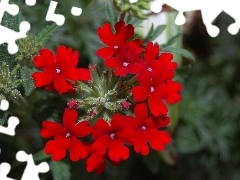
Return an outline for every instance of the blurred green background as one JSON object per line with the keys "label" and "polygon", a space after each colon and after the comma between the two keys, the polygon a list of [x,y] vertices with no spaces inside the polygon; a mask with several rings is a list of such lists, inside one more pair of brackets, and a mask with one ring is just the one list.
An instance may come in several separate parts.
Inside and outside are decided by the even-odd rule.
{"label": "blurred green background", "polygon": [[[192,52],[196,59],[196,63],[191,63],[186,59],[182,59],[183,65],[176,74],[183,87],[182,95],[183,99],[177,109],[178,125],[172,132],[173,143],[167,147],[166,151],[159,153],[153,151],[146,157],[137,154],[132,151],[130,159],[116,167],[109,165],[101,176],[93,173],[87,173],[85,167],[85,160],[74,164],[66,159],[58,163],[53,162],[43,154],[42,150],[46,141],[41,138],[39,134],[42,121],[46,119],[61,120],[63,111],[71,95],[60,96],[53,92],[47,93],[43,90],[34,91],[30,96],[12,101],[15,103],[13,113],[20,118],[20,124],[16,130],[16,136],[12,137],[1,134],[0,139],[1,154],[0,161],[10,163],[12,167],[8,177],[19,179],[26,165],[15,160],[15,155],[20,149],[33,154],[37,165],[42,161],[50,162],[51,172],[39,175],[42,179],[51,180],[107,179],[105,180],[116,179],[169,180],[181,179],[198,180],[240,180],[240,174],[240,101],[240,33],[234,36],[227,33],[227,28],[234,20],[225,13],[221,13],[214,22],[221,30],[219,35],[215,38],[211,38],[207,33],[199,12],[192,14],[193,19],[190,24],[183,25],[182,46]],[[54,51],[61,44],[71,47],[80,51],[80,65],[87,67],[89,63],[102,64],[102,60],[97,57],[94,51],[103,46],[97,37],[96,29],[106,22],[104,0],[55,0],[59,3],[55,12],[63,14],[66,19],[64,25],[58,28],[51,38],[44,45]],[[35,6],[30,8],[24,4],[24,0],[14,1],[18,4],[25,19],[32,25],[29,34],[37,34],[46,26],[53,23],[45,21],[45,19],[50,0],[39,0]],[[84,10],[80,17],[73,17],[70,12],[72,6],[80,7]]]}

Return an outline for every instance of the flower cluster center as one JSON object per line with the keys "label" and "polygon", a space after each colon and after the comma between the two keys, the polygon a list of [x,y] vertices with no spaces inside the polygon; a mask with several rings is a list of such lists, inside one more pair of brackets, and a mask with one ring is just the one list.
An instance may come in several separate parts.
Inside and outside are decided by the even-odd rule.
{"label": "flower cluster center", "polygon": [[56,71],[57,74],[61,72],[60,69],[57,68]]}
{"label": "flower cluster center", "polygon": [[66,138],[70,137],[72,135],[70,133],[66,133]]}
{"label": "flower cluster center", "polygon": [[124,68],[125,67],[129,65],[129,63],[125,62],[123,64]]}
{"label": "flower cluster center", "polygon": [[110,134],[110,139],[112,139],[113,140],[115,136],[115,134],[113,133]]}
{"label": "flower cluster center", "polygon": [[154,88],[152,86],[150,89],[150,92],[153,92],[154,90]]}

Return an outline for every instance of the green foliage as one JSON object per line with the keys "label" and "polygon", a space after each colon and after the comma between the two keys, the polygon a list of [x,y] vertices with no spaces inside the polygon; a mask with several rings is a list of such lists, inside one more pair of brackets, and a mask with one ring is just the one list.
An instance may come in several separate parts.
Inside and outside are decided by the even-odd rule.
{"label": "green foliage", "polygon": [[53,24],[48,26],[43,29],[36,37],[36,44],[42,46],[43,46],[43,45],[54,33],[58,29],[59,25],[58,27],[55,23]]}
{"label": "green foliage", "polygon": [[114,5],[116,8],[118,10],[122,12],[127,12],[132,15],[136,17],[137,18],[143,19],[147,19],[147,14],[146,16],[143,12],[143,10],[150,10],[149,2],[150,4],[151,0],[138,0],[138,1],[134,3],[130,3],[130,1],[128,0],[113,0]]}
{"label": "green foliage", "polygon": [[112,26],[117,22],[116,11],[115,13],[114,8],[112,4],[109,0],[105,0],[105,12],[106,20],[110,22]]}
{"label": "green foliage", "polygon": [[63,162],[60,162],[50,161],[50,167],[53,177],[54,180],[70,180],[70,176],[71,176],[70,172],[69,165]]}
{"label": "green foliage", "polygon": [[34,82],[33,83],[32,75],[33,71],[29,68],[25,66],[23,66],[20,71],[20,75],[22,80],[22,84],[24,88],[25,92],[25,96],[29,96],[31,92],[35,89]]}
{"label": "green foliage", "polygon": [[23,80],[19,79],[19,70],[21,66],[20,65],[16,65],[11,72],[9,66],[7,63],[3,62],[0,68],[0,95],[3,99],[6,98],[12,97],[17,98],[21,96],[21,92],[16,89],[21,86],[22,81]]}
{"label": "green foliage", "polygon": [[160,25],[155,28],[154,27],[153,23],[146,37],[144,37],[143,42],[146,43],[150,41],[156,40],[155,39],[159,36],[160,36],[166,27],[166,25]]}
{"label": "green foliage", "polygon": [[187,50],[186,50],[182,48],[174,47],[166,46],[162,48],[161,51],[164,52],[170,52],[178,54],[192,61],[193,62],[195,62],[195,58],[192,54],[192,53]]}

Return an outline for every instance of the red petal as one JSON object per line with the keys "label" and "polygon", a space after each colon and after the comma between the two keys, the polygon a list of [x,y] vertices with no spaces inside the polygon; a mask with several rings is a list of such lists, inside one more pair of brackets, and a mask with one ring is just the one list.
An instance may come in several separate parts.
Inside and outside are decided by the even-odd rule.
{"label": "red petal", "polygon": [[76,67],[79,61],[79,52],[77,51],[73,51],[71,55],[66,59],[65,67]]}
{"label": "red petal", "polygon": [[142,104],[137,104],[134,109],[134,113],[137,119],[141,121],[143,123],[145,122],[148,117],[148,110],[146,104],[147,103],[140,103]]}
{"label": "red petal", "polygon": [[52,51],[51,51],[48,49],[41,49],[40,51],[40,55],[34,57],[34,65],[39,68],[54,68],[55,70],[56,65]]}
{"label": "red petal", "polygon": [[110,47],[103,47],[105,48],[100,48],[99,51],[98,49],[96,53],[99,57],[104,59],[110,57],[114,54],[114,48]]}
{"label": "red petal", "polygon": [[111,25],[107,23],[105,23],[100,29],[99,27],[97,31],[100,38],[102,42],[109,46],[113,46],[114,44],[114,36],[112,32]]}
{"label": "red petal", "polygon": [[166,106],[163,102],[160,97],[154,95],[150,95],[150,97],[148,99],[148,103],[150,110],[154,116],[159,116],[161,114],[166,115],[168,111],[168,110]]}
{"label": "red petal", "polygon": [[148,88],[140,86],[136,86],[132,88],[133,99],[136,103],[137,102],[143,101],[147,99],[150,93]]}
{"label": "red petal", "polygon": [[124,127],[125,123],[124,116],[122,116],[118,114],[114,114],[112,118],[111,125],[111,130],[112,132],[116,132],[122,130]]}
{"label": "red petal", "polygon": [[68,68],[64,68],[61,72],[64,77],[70,80],[76,81],[78,80],[87,81],[91,79],[90,73],[89,69],[85,68],[74,68],[66,67]]}
{"label": "red petal", "polygon": [[157,57],[159,52],[159,48],[158,44],[154,44],[154,46],[152,42],[149,42],[146,47],[144,55],[144,58],[147,64],[150,65],[154,62]]}
{"label": "red petal", "polygon": [[104,156],[108,148],[109,148],[110,138],[110,137],[106,135],[104,136],[103,136],[99,138],[96,140],[95,141],[92,145],[92,149],[96,152],[96,154],[100,156]]}
{"label": "red petal", "polygon": [[127,68],[121,66],[119,67],[118,68],[114,70],[114,74],[117,76],[120,76],[125,77],[127,74],[128,73]]}
{"label": "red petal", "polygon": [[82,122],[76,123],[78,124],[74,126],[72,132],[74,136],[79,137],[84,137],[90,134],[92,130],[92,127],[90,126],[88,121],[80,121]]}
{"label": "red petal", "polygon": [[98,119],[96,123],[93,126],[92,135],[94,140],[95,140],[100,137],[104,135],[106,135],[110,133],[111,132],[111,128],[109,124],[104,120],[102,119]]}
{"label": "red petal", "polygon": [[54,88],[59,92],[57,93],[62,94],[63,92],[67,92],[68,90],[68,85],[65,78],[61,75],[59,74],[55,77],[54,82]]}
{"label": "red petal", "polygon": [[143,67],[143,65],[141,64],[130,64],[126,67],[127,69],[127,71],[131,74],[135,74],[139,73],[139,72]]}
{"label": "red petal", "polygon": [[52,159],[56,161],[58,161],[64,158],[66,154],[66,150],[68,146],[68,140],[66,138],[62,137],[61,138],[57,138],[53,140],[48,141],[45,146],[44,150],[47,155],[52,154]]}
{"label": "red petal", "polygon": [[147,143],[147,141],[148,143],[147,138],[144,131],[140,130],[140,132],[139,130],[136,136],[137,142],[136,140],[136,145],[134,146],[134,150],[138,153],[142,153],[140,154],[145,155],[149,154],[149,148]]}
{"label": "red petal", "polygon": [[166,86],[166,95],[164,97],[169,104],[174,104],[180,101],[181,99],[181,95],[177,93],[179,93],[182,89],[182,86],[178,83],[174,81],[168,81],[167,85]]}
{"label": "red petal", "polygon": [[73,128],[76,123],[78,116],[78,112],[74,109],[65,108],[65,110],[63,116],[63,125],[66,130],[70,132],[71,132]]}
{"label": "red petal", "polygon": [[169,134],[165,131],[162,131],[152,130],[147,132],[149,137],[149,141],[150,145],[154,150],[161,151],[165,149],[165,144],[169,144],[171,143],[171,139]]}
{"label": "red petal", "polygon": [[129,149],[125,146],[124,146],[122,142],[116,140],[112,140],[114,141],[111,141],[108,153],[109,158],[113,161],[116,162],[120,162],[120,160],[127,160],[129,156]]}
{"label": "red petal", "polygon": [[139,39],[135,39],[135,40],[130,41],[132,42],[128,42],[128,45],[134,47],[134,50],[136,54],[140,54],[142,51],[143,50],[142,45],[142,41]]}
{"label": "red petal", "polygon": [[150,90],[151,84],[151,77],[148,71],[142,71],[138,74],[137,78],[137,82],[138,81],[140,85],[144,86]]}
{"label": "red petal", "polygon": [[43,121],[42,126],[43,127],[40,132],[40,135],[44,138],[57,137],[65,134],[65,130],[63,128],[59,123],[50,121]]}
{"label": "red petal", "polygon": [[46,70],[48,71],[38,72],[34,72],[32,75],[32,77],[35,81],[35,86],[37,87],[41,87],[46,85],[50,83],[54,78],[56,74],[55,70]]}
{"label": "red petal", "polygon": [[104,158],[102,157],[97,156],[96,154],[93,154],[87,159],[86,164],[86,168],[88,172],[91,172],[95,170],[97,174],[101,174],[104,170],[106,165],[105,166]]}
{"label": "red petal", "polygon": [[109,68],[116,68],[120,66],[121,66],[121,61],[116,58],[112,57],[105,59],[105,66]]}
{"label": "red petal", "polygon": [[130,38],[134,35],[134,27],[130,24],[129,23],[126,27],[125,24],[125,22],[121,21],[120,21],[116,23],[114,27],[115,27],[116,31],[115,42],[116,43],[119,45],[121,45],[125,43]]}
{"label": "red petal", "polygon": [[72,137],[68,139],[69,145],[68,143],[69,147],[70,155],[70,159],[75,162],[79,160],[79,159],[83,159],[86,158],[87,154],[87,153],[84,146],[82,142],[77,139],[73,137]]}

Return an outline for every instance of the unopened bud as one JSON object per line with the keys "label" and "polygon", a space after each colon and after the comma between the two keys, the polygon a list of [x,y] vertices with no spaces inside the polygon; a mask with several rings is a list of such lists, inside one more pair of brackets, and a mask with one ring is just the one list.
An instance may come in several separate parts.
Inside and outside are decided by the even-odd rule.
{"label": "unopened bud", "polygon": [[77,100],[71,99],[73,100],[70,100],[67,104],[70,109],[77,109],[79,106],[79,102]]}
{"label": "unopened bud", "polygon": [[122,109],[127,110],[128,110],[131,105],[132,104],[127,101],[127,100],[123,100],[121,103]]}

